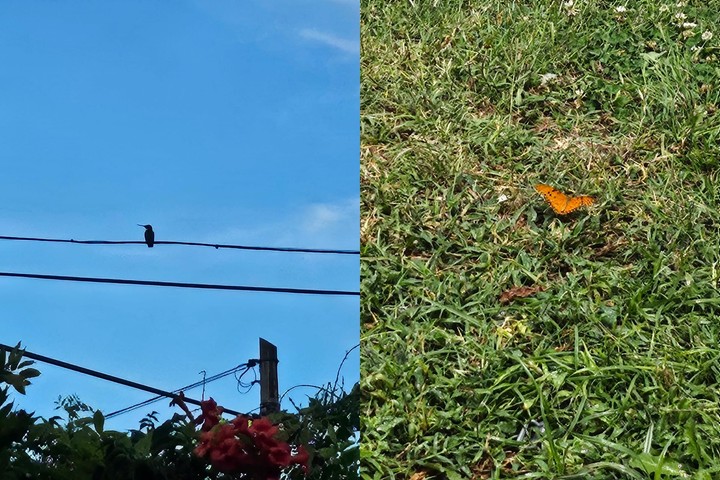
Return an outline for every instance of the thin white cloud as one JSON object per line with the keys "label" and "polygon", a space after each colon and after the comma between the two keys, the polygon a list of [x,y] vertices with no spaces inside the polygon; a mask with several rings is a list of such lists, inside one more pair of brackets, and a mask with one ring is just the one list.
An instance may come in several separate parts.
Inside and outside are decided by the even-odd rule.
{"label": "thin white cloud", "polygon": [[243,226],[223,228],[198,236],[196,232],[185,236],[178,234],[178,238],[191,238],[195,241],[210,243],[221,243],[262,246],[318,248],[334,248],[347,249],[356,248],[359,236],[359,219],[360,203],[358,197],[331,202],[300,205],[277,218],[255,221]]}
{"label": "thin white cloud", "polygon": [[320,42],[332,47],[348,53],[355,54],[359,53],[360,48],[359,41],[344,39],[331,34],[322,32],[314,29],[302,29],[299,33],[301,37],[306,39]]}
{"label": "thin white cloud", "polygon": [[330,230],[347,222],[354,222],[358,220],[359,202],[354,200],[335,204],[326,204],[328,203],[310,205],[305,212],[303,226],[306,232],[311,233],[317,233]]}
{"label": "thin white cloud", "polygon": [[315,232],[323,230],[334,224],[343,217],[339,210],[330,205],[314,205],[311,209],[308,217],[305,221],[305,228],[311,232]]}

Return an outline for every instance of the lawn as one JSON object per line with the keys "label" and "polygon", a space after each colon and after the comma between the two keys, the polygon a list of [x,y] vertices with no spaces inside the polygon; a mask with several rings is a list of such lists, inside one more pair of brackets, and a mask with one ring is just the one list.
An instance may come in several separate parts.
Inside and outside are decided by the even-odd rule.
{"label": "lawn", "polygon": [[[720,479],[720,142],[720,21],[720,2],[482,1],[361,1],[361,162],[362,474],[364,479],[487,479],[491,478],[600,479]],[[555,213],[534,186],[546,183],[571,195],[590,195],[595,202],[566,215]]]}

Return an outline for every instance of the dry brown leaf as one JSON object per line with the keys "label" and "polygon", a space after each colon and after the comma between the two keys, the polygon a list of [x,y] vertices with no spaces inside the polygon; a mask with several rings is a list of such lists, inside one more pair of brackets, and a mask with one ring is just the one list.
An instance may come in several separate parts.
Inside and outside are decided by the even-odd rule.
{"label": "dry brown leaf", "polygon": [[543,286],[538,285],[531,287],[513,287],[506,291],[501,294],[499,300],[501,304],[506,304],[511,302],[516,298],[522,298],[530,296],[536,293],[544,290]]}

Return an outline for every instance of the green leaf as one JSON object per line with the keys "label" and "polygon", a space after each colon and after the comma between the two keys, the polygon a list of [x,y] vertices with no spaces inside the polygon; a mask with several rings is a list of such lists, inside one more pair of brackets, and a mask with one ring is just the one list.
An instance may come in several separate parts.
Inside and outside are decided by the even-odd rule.
{"label": "green leaf", "polygon": [[37,377],[41,375],[40,371],[34,368],[26,368],[20,372],[20,374],[24,379]]}
{"label": "green leaf", "polygon": [[99,434],[103,433],[104,427],[105,416],[102,414],[100,410],[96,410],[93,415],[93,424],[96,432]]}
{"label": "green leaf", "polygon": [[653,455],[649,453],[642,453],[630,460],[630,466],[644,470],[647,474],[655,473],[659,470],[662,475],[667,475],[673,477],[685,478],[690,477],[688,473],[684,471],[680,463],[666,460],[665,457]]}
{"label": "green leaf", "polygon": [[655,62],[667,52],[645,52],[647,53],[642,53],[641,52],[640,57],[650,62]]}

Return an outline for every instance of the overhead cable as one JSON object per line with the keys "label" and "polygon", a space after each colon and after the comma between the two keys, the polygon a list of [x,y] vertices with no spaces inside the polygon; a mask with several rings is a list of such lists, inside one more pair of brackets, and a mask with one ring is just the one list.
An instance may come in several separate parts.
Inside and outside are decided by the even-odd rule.
{"label": "overhead cable", "polygon": [[[204,246],[218,249],[222,248],[229,249],[234,249],[299,253],[335,254],[356,255],[360,254],[359,250],[318,249],[306,248],[280,247],[249,246],[241,245],[204,243],[196,242],[166,241],[154,241],[154,245],[160,245],[164,244],[169,245]],[[103,245],[120,244],[147,244],[143,241],[116,241],[94,240],[58,239],[28,237],[0,236],[0,240],[32,241],[39,242],[50,242]]]}
{"label": "overhead cable", "polygon": [[[187,391],[214,381],[224,377],[230,375],[243,368],[247,370],[254,364],[252,363],[244,363],[233,368],[191,384],[175,390],[171,393],[178,394],[181,392]],[[159,395],[149,399],[107,414],[104,416],[107,419],[114,417],[156,402],[164,397]]]}
{"label": "overhead cable", "polygon": [[39,274],[6,272],[0,272],[0,276],[67,281],[120,284],[188,288],[264,292],[298,294],[331,295],[360,296],[360,292],[333,290],[305,289],[277,287],[246,286],[234,285],[203,284],[191,283],[172,282],[141,280],[83,277]]}
{"label": "overhead cable", "polygon": [[[59,360],[49,357],[37,354],[24,350],[22,354],[25,357],[61,367],[67,369],[106,380],[126,386],[156,394],[168,398],[175,399],[179,396],[174,393],[166,391],[160,389],[124,379]],[[201,406],[201,402],[187,397],[182,398],[185,403]],[[11,353],[15,348],[0,343],[0,350],[4,350]],[[223,411],[235,415],[239,415],[242,413],[223,407]]]}

